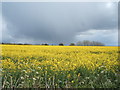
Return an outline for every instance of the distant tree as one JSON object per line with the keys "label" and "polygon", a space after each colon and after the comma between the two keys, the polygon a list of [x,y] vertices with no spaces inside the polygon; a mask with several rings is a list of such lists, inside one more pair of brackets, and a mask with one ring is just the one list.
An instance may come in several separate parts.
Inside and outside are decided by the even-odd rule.
{"label": "distant tree", "polygon": [[75,44],[74,43],[70,43],[69,47],[70,46],[75,46]]}
{"label": "distant tree", "polygon": [[80,41],[75,44],[78,46],[85,46],[82,44],[84,43]]}
{"label": "distant tree", "polygon": [[22,45],[30,45],[32,44],[25,43]]}
{"label": "distant tree", "polygon": [[50,44],[44,43],[46,44],[42,44],[40,45],[45,45],[46,46]]}
{"label": "distant tree", "polygon": [[105,46],[105,44],[97,41],[93,41],[86,40],[82,41],[77,42],[77,44],[75,45],[80,46]]}
{"label": "distant tree", "polygon": [[46,43],[43,45],[47,46],[50,45]]}
{"label": "distant tree", "polygon": [[84,46],[90,46],[90,41],[88,40],[84,40],[83,43]]}
{"label": "distant tree", "polygon": [[59,46],[64,46],[64,44],[62,43],[60,43]]}
{"label": "distant tree", "polygon": [[96,42],[96,46],[105,46],[105,44],[100,42]]}
{"label": "distant tree", "polygon": [[95,46],[95,41],[91,41],[91,46]]}

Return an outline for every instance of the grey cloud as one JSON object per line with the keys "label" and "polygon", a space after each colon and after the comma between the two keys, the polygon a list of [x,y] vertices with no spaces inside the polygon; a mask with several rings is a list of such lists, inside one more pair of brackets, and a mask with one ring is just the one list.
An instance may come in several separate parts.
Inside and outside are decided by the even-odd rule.
{"label": "grey cloud", "polygon": [[[117,13],[117,6],[116,8],[117,3],[113,3],[113,4],[112,8],[108,8],[106,7],[106,3],[62,3],[48,3],[50,2],[44,3],[28,3],[22,2],[24,3],[18,3],[12,2],[14,3],[3,3],[2,7],[3,11],[2,13],[4,18],[5,18],[6,22],[8,22],[7,27],[8,30],[7,31],[12,38],[8,41],[12,41],[12,39],[14,39],[13,41],[26,40],[30,41],[34,43],[46,42],[51,43],[57,43],[62,42],[69,43],[73,41],[75,41],[74,38],[77,34],[81,32],[85,32],[91,29],[102,30],[107,29],[105,30],[115,29],[117,26],[117,17],[116,19]],[[3,37],[3,41],[8,39],[4,38]]]}

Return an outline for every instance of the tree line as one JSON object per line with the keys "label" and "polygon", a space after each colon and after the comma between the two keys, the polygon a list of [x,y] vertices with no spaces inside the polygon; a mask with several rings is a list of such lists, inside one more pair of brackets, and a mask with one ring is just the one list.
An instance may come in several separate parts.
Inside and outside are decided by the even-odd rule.
{"label": "tree line", "polygon": [[[70,43],[69,46],[105,46],[105,44],[101,42],[95,41],[83,40],[85,41],[80,41],[76,43]],[[64,44],[62,43],[60,43],[59,46],[64,46]]]}
{"label": "tree line", "polygon": [[[71,43],[67,46],[105,46],[105,44],[101,42],[95,41],[83,40],[85,41],[80,41],[76,43]],[[15,45],[34,45],[32,44],[31,44],[23,43],[25,44],[21,43],[0,43],[2,44]],[[41,44],[34,44],[35,45],[42,45],[47,46],[51,44],[45,43]],[[60,43],[57,45],[61,46],[64,46],[64,43]],[[55,46],[53,43],[52,46]]]}
{"label": "tree line", "polygon": [[95,41],[83,40],[85,41],[80,41],[75,44],[78,46],[105,46],[105,44],[101,42]]}

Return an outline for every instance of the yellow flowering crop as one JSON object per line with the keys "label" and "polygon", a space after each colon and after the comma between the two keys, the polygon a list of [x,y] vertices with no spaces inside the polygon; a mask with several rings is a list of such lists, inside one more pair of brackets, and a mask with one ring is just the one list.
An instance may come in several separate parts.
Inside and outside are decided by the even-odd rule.
{"label": "yellow flowering crop", "polygon": [[[66,78],[71,81],[68,83],[66,80],[67,85],[70,84],[73,84],[77,82],[78,78],[79,78],[83,75],[79,72],[73,70],[77,70],[79,68],[87,68],[87,70],[94,71],[97,69],[102,68],[107,71],[116,72],[117,69],[119,65],[118,54],[119,54],[118,49],[118,47],[102,46],[48,46],[30,45],[1,45],[2,47],[2,66],[3,72],[15,72],[21,72],[21,75],[25,75],[32,72],[36,71],[35,75],[39,74],[41,75],[41,78],[43,74],[45,78],[46,77],[49,77],[47,83],[51,80],[53,80],[52,74],[50,74],[53,70],[54,74],[58,72],[61,73],[66,72],[67,70],[66,77]],[[39,76],[35,76],[34,78],[34,73],[32,81],[33,79],[36,83],[37,79],[36,78],[40,78]],[[73,75],[74,73],[78,73],[74,76],[70,73],[67,71],[69,71],[74,71]],[[72,77],[78,77],[76,81],[71,80]],[[58,83],[53,83],[53,84],[57,85],[61,85]],[[72,87],[70,86],[65,86],[68,87]],[[41,71],[40,73],[38,72]],[[44,71],[46,72],[41,72]],[[4,73],[2,74],[5,75]],[[19,86],[22,87],[24,86]],[[22,77],[23,79],[23,76]],[[62,76],[61,77],[62,79]],[[82,85],[82,82],[81,83]],[[44,88],[44,85],[43,86]]]}

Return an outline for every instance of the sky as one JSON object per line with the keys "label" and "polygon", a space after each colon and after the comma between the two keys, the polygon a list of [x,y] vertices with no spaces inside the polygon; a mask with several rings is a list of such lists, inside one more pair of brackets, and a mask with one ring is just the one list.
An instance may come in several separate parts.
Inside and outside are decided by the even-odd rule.
{"label": "sky", "polygon": [[118,45],[118,17],[117,19],[118,13],[118,3],[108,2],[2,2],[2,14],[0,14],[1,17],[0,20],[2,20],[2,42],[11,43],[23,43],[38,44],[47,43],[52,44],[65,43],[63,44],[75,43],[79,41],[87,40],[94,41],[98,41],[103,43],[106,45],[110,45],[114,46]]}

